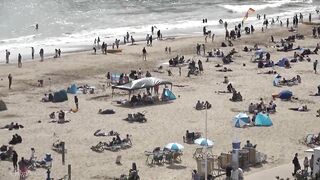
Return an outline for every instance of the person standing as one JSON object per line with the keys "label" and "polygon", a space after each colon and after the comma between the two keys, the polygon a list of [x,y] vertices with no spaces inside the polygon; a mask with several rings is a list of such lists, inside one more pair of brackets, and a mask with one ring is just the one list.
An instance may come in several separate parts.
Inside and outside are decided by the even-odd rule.
{"label": "person standing", "polygon": [[39,53],[41,60],[39,61],[43,61],[44,59],[44,51],[42,47],[39,52]]}
{"label": "person standing", "polygon": [[10,51],[6,50],[5,53],[6,51],[6,64],[10,63],[9,62]]}
{"label": "person standing", "polygon": [[308,157],[305,157],[304,162],[304,171],[308,172],[309,162]]}
{"label": "person standing", "polygon": [[198,60],[198,65],[200,74],[202,71],[203,73],[203,65],[201,60]]}
{"label": "person standing", "polygon": [[61,51],[62,50],[58,49],[58,56],[60,59],[61,55]]}
{"label": "person standing", "polygon": [[22,66],[22,57],[20,53],[18,55],[18,68],[21,68]]}
{"label": "person standing", "polygon": [[33,60],[34,58],[34,47],[31,47],[31,54]]}
{"label": "person standing", "polygon": [[309,22],[311,22],[312,18],[311,17],[311,13],[309,13]]}
{"label": "person standing", "polygon": [[313,153],[310,159],[310,166],[311,172],[310,173],[312,177],[313,174],[313,167],[314,163],[313,165],[314,161],[314,156]]}
{"label": "person standing", "polygon": [[13,164],[14,172],[17,172],[18,171],[17,164],[18,159],[18,155],[15,150],[13,150],[12,155],[12,160]]}
{"label": "person standing", "polygon": [[316,75],[317,73],[317,67],[318,61],[316,59],[314,63],[313,64],[313,68]]}
{"label": "person standing", "polygon": [[77,109],[77,111],[79,107],[78,98],[77,96],[74,96],[74,101]]}
{"label": "person standing", "polygon": [[143,56],[143,60],[147,61],[146,60],[146,58],[147,52],[145,48],[145,46],[142,51]]}
{"label": "person standing", "polygon": [[11,89],[12,82],[12,78],[13,79],[11,74],[9,74],[8,77],[9,85],[9,89]]}
{"label": "person standing", "polygon": [[293,171],[292,176],[295,176],[297,171],[301,169],[301,168],[298,158],[298,153],[296,153],[294,159],[293,158],[292,162],[294,165],[294,173]]}
{"label": "person standing", "polygon": [[181,66],[179,66],[179,76],[181,76]]}

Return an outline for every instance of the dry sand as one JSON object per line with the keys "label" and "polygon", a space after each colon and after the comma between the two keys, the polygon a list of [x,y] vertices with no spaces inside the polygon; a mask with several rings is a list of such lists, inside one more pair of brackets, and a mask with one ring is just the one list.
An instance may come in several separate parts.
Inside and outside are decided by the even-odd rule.
{"label": "dry sand", "polygon": [[[74,180],[103,179],[118,177],[122,174],[127,174],[132,162],[136,161],[141,179],[153,180],[190,179],[192,169],[196,169],[196,161],[191,157],[197,146],[183,143],[182,137],[187,129],[204,132],[205,112],[193,109],[197,100],[207,100],[213,104],[213,108],[208,111],[208,137],[216,142],[213,150],[215,154],[230,151],[232,141],[236,136],[244,143],[248,138],[254,143],[258,144],[258,150],[268,155],[268,163],[258,168],[251,168],[246,174],[290,163],[295,152],[301,153],[307,148],[298,142],[308,133],[315,133],[320,129],[319,120],[315,115],[318,108],[319,97],[310,97],[309,94],[316,92],[319,75],[312,72],[312,62],[301,62],[293,64],[291,69],[274,67],[284,77],[291,78],[298,74],[302,77],[302,83],[296,86],[279,88],[272,86],[273,75],[258,75],[259,72],[271,69],[257,69],[257,64],[249,62],[254,52],[246,53],[241,51],[245,45],[252,48],[255,43],[271,52],[271,59],[276,62],[282,57],[293,57],[293,52],[276,52],[269,41],[271,33],[278,40],[291,34],[286,28],[280,29],[274,28],[265,33],[256,32],[250,36],[245,36],[238,40],[234,41],[235,47],[239,53],[235,55],[234,62],[226,66],[234,71],[225,73],[217,72],[214,66],[218,63],[222,63],[221,59],[211,58],[210,62],[206,62],[204,57],[195,55],[195,43],[204,43],[204,37],[193,37],[162,41],[155,41],[153,47],[147,47],[148,54],[147,61],[142,61],[141,50],[144,45],[124,46],[122,53],[103,55],[98,52],[97,56],[87,52],[65,55],[60,59],[47,59],[43,62],[34,62],[24,63],[22,68],[18,69],[16,64],[0,65],[0,96],[7,104],[8,110],[0,113],[0,125],[5,125],[13,121],[24,125],[25,129],[12,131],[0,130],[0,144],[7,144],[13,134],[17,133],[23,137],[23,143],[14,146],[20,157],[30,158],[30,147],[35,147],[38,159],[42,158],[48,151],[53,157],[52,177],[61,179],[67,172],[67,166],[61,166],[61,155],[51,151],[51,144],[58,139],[65,141],[68,151],[66,157],[66,164],[72,164],[72,175]],[[127,98],[127,95],[118,95],[112,98],[110,89],[102,93],[101,86],[106,83],[105,72],[127,72],[140,67],[145,73],[148,69],[153,76],[170,80],[176,85],[185,85],[185,87],[173,87],[173,92],[180,98],[169,104],[139,107],[133,109],[116,106],[113,100]],[[268,103],[271,99],[271,94],[279,92],[283,89],[291,89],[299,100],[288,102],[276,101],[278,113],[271,115],[274,125],[270,127],[255,127],[243,129],[234,128],[231,119],[240,112],[246,111],[250,102],[258,102],[259,98],[263,98]],[[71,83],[92,85],[98,87],[97,94],[91,95],[79,95],[80,109],[78,113],[66,115],[72,122],[64,124],[57,124],[49,123],[49,113],[62,109],[67,110],[74,107],[73,96],[69,94],[69,101],[62,103],[40,103],[43,93],[48,93],[50,89],[57,90],[68,87]],[[185,146],[182,163],[171,166],[167,165],[150,167],[146,163],[145,150],[150,150],[158,146],[162,147],[171,142],[178,142]],[[127,133],[132,135],[133,141],[133,148],[116,152],[108,152],[98,153],[91,151],[90,147],[101,141],[109,141],[110,137],[96,137],[92,135],[97,129],[112,130],[119,132],[124,137]],[[178,76],[178,68],[172,68],[173,76],[152,72],[152,69],[167,61],[177,55],[184,55],[195,60],[202,59],[204,67],[204,74],[187,78],[187,67],[182,68],[182,76]],[[226,86],[222,82],[225,75],[233,82],[235,88],[242,93],[244,101],[235,103],[228,100],[232,94],[218,94],[214,91],[226,90]],[[301,25],[299,31],[307,36],[305,40],[299,40],[294,44],[302,47],[314,49],[318,40],[311,37],[311,26],[307,27]],[[0,180],[18,179],[18,173],[13,174],[12,163],[0,161]],[[147,123],[128,123],[122,120],[131,112],[146,111]],[[44,179],[46,175],[44,168],[31,172],[29,179]],[[304,113],[289,111],[288,107],[298,107],[302,104],[307,104],[311,111]],[[101,108],[112,108],[117,112],[113,115],[100,115],[96,112]],[[212,43],[206,43],[206,49],[218,48],[222,40],[221,36]],[[13,89],[9,91],[7,85],[7,77],[10,72],[13,76]],[[45,79],[45,87],[41,88],[35,86],[38,79]],[[115,163],[116,155],[122,155],[122,165],[118,167]],[[171,46],[173,52],[169,54],[164,53],[165,46]],[[220,48],[226,53],[232,48]],[[51,88],[48,81],[48,77],[52,79]],[[318,55],[311,55],[312,60],[316,59]],[[241,65],[246,62],[245,68]]]}

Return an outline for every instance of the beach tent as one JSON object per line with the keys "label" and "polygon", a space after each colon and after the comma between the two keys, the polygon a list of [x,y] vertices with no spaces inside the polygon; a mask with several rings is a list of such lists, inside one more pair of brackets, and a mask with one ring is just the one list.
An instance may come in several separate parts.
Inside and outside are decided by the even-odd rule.
{"label": "beach tent", "polygon": [[256,115],[255,122],[255,126],[272,126],[273,124],[269,116],[269,115],[261,113],[259,113]]}
{"label": "beach tent", "polygon": [[284,90],[279,93],[279,98],[283,100],[289,100],[293,95],[294,94],[290,91],[288,90]]}
{"label": "beach tent", "polygon": [[59,91],[54,93],[53,100],[53,102],[63,102],[68,100],[67,92],[65,90],[61,90]]}
{"label": "beach tent", "polygon": [[165,100],[175,100],[176,98],[176,97],[171,90],[170,90],[166,88],[165,88],[162,97],[163,95],[162,99]]}
{"label": "beach tent", "polygon": [[69,88],[68,86],[67,93],[73,94],[76,94],[78,90],[76,85],[74,84],[72,84]]}
{"label": "beach tent", "polygon": [[234,126],[240,128],[249,123],[250,121],[249,116],[247,114],[243,113],[240,113],[234,117],[233,120]]}
{"label": "beach tent", "polygon": [[7,110],[7,107],[4,101],[0,100],[0,111],[4,111]]}
{"label": "beach tent", "polygon": [[286,62],[289,63],[289,60],[287,58],[283,58],[281,59],[275,64],[281,67],[285,67]]}

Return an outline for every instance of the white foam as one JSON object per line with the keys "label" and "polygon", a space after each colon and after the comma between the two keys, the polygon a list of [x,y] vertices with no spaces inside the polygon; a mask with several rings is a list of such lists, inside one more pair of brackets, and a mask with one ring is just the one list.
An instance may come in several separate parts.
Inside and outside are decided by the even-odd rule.
{"label": "white foam", "polygon": [[218,5],[221,7],[233,12],[240,13],[247,12],[249,8],[251,8],[257,11],[260,10],[262,10],[268,8],[274,8],[282,6],[286,4],[295,3],[307,3],[309,4],[313,2],[312,0],[264,0],[265,3],[263,4],[254,4],[256,5],[251,4],[241,5]]}

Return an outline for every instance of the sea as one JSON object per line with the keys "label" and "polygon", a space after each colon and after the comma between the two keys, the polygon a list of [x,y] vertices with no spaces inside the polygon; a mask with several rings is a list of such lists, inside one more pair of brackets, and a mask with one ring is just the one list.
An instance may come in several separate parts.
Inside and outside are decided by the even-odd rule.
{"label": "sea", "polygon": [[[254,25],[261,26],[263,20],[257,21],[256,14],[267,14],[268,19],[279,17],[284,20],[288,17],[292,17],[296,13],[302,12],[306,20],[310,11],[313,15],[313,18],[319,18],[315,11],[320,4],[320,0],[0,0],[0,63],[5,63],[5,50],[8,49],[11,53],[10,58],[10,62],[16,62],[18,53],[21,53],[23,61],[31,60],[31,47],[35,48],[36,59],[39,59],[39,53],[40,47],[44,49],[45,55],[49,56],[53,55],[55,49],[61,49],[62,53],[89,50],[93,49],[94,43],[94,39],[98,37],[103,41],[110,45],[114,42],[116,38],[122,40],[128,31],[136,40],[144,40],[147,34],[151,34],[151,26],[155,26],[155,31],[161,30],[163,37],[196,36],[201,35],[203,26],[207,26],[207,29],[216,34],[222,34],[224,31],[223,25],[219,24],[219,19],[229,22],[229,27],[242,21],[248,9],[251,8],[255,10],[245,22],[245,25]],[[205,24],[201,20],[205,18],[208,20]],[[37,23],[39,26],[38,30],[34,29]]]}

